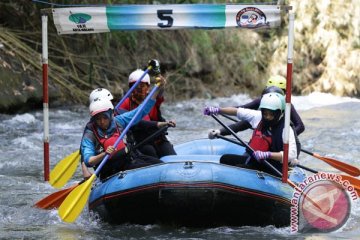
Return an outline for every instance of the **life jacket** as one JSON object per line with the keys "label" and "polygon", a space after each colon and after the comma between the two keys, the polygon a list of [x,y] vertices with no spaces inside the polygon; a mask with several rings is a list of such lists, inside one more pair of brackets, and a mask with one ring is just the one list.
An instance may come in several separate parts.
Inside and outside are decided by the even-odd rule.
{"label": "life jacket", "polygon": [[263,125],[261,121],[253,132],[253,134],[251,139],[249,143],[249,145],[253,150],[258,151],[269,151],[271,147],[272,143],[272,137],[270,133],[263,128]]}
{"label": "life jacket", "polygon": [[[282,118],[279,122],[279,123],[274,126],[271,127],[271,131],[270,129],[267,129],[266,130],[261,120],[257,127],[254,131],[253,136],[250,141],[249,144],[253,149],[254,150],[276,152],[283,151],[283,146],[282,133],[284,125],[284,119]],[[282,171],[282,164],[278,161],[273,160],[271,159],[267,159],[268,162],[273,166],[280,171]],[[251,154],[250,152],[247,153]]]}
{"label": "life jacket", "polygon": [[[263,130],[264,133],[263,133],[266,137],[266,139],[271,139],[270,144],[264,143],[264,139],[262,142],[256,138],[254,139],[256,140],[258,144],[263,144],[262,148],[266,150],[255,149],[257,147],[254,142],[254,147],[250,145],[251,141],[252,143],[253,137],[250,141],[249,145],[256,151],[257,150],[263,151],[278,152],[283,151],[283,140],[282,136],[285,123],[284,118],[281,118],[279,122],[279,123],[274,126],[271,127],[271,130]],[[266,160],[281,172],[282,170],[282,164],[278,161],[270,159]],[[291,126],[295,135],[295,137],[297,148],[297,152],[299,156],[301,145],[293,126],[292,124]],[[263,126],[261,122],[260,122],[254,132],[253,136],[254,136],[256,131],[259,129],[263,128]],[[266,149],[268,145],[269,147],[270,148]]]}
{"label": "life jacket", "polygon": [[[151,109],[149,113],[142,119],[144,120],[151,121],[149,120],[156,121],[163,121],[164,119],[162,118],[160,110],[160,106],[164,100],[164,97],[158,97],[160,98],[156,98],[156,102],[154,106]],[[139,106],[129,98],[127,98],[119,107],[119,109],[123,109],[129,111],[130,111]]]}
{"label": "life jacket", "polygon": [[[102,147],[104,151],[110,146],[114,146],[117,139],[118,139],[121,134],[121,132],[117,124],[116,123],[115,131],[109,136],[100,136],[97,130],[95,123],[93,123],[91,127],[95,137]],[[117,146],[115,152],[116,152],[126,147],[126,146],[123,140],[121,140]]]}

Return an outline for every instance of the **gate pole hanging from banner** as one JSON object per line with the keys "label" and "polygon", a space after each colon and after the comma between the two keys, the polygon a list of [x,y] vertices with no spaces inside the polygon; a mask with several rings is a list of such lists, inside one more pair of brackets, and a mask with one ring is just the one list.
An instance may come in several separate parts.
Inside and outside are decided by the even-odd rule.
{"label": "gate pole hanging from banner", "polygon": [[290,13],[289,16],[288,42],[288,47],[287,68],[286,91],[286,95],[285,124],[285,129],[284,127],[285,135],[283,140],[284,146],[283,159],[283,163],[282,182],[286,183],[288,178],[288,165],[289,143],[289,136],[290,124],[291,102],[292,81],[293,65],[293,55],[294,33],[294,13]]}
{"label": "gate pole hanging from banner", "polygon": [[44,181],[49,181],[49,107],[48,84],[48,16],[46,13],[42,13],[42,55],[42,69],[43,91],[43,113],[44,131],[44,135],[43,139],[44,143]]}

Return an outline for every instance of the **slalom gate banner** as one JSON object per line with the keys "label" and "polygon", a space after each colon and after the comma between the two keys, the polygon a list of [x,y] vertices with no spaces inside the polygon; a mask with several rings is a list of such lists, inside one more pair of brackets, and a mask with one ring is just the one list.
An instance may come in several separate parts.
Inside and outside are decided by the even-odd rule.
{"label": "slalom gate banner", "polygon": [[214,4],[170,4],[166,5],[116,5],[96,7],[80,7],[58,8],[52,9],[53,17],[58,34],[82,34],[106,32],[121,30],[150,30],[193,29],[245,28],[255,29],[260,28],[271,28],[279,26],[281,20],[280,11],[280,6],[276,5],[236,5]]}

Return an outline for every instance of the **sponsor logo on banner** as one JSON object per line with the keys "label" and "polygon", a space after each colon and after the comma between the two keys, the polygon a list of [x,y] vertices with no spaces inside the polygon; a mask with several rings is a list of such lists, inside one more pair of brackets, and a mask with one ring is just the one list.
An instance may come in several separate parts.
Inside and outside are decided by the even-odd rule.
{"label": "sponsor logo on banner", "polygon": [[236,16],[236,21],[238,26],[240,27],[247,28],[252,28],[267,27],[271,24],[268,22],[266,22],[266,15],[259,9],[255,7],[246,7],[239,11]]}
{"label": "sponsor logo on banner", "polygon": [[341,176],[331,173],[320,173],[310,176],[296,187],[291,202],[292,203],[290,220],[291,222],[291,232],[332,232],[342,227],[348,220],[351,210],[351,198],[353,201],[359,199],[354,188],[348,181],[342,181]]}
{"label": "sponsor logo on banner", "polygon": [[69,20],[77,25],[73,28],[73,32],[91,32],[95,30],[93,29],[95,28],[87,27],[86,23],[91,20],[92,17],[90,15],[83,13],[79,13],[73,14],[70,12]]}

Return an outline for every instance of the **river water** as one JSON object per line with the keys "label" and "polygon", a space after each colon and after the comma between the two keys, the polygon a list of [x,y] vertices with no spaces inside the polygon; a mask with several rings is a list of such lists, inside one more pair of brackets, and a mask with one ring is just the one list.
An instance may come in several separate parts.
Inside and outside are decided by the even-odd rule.
{"label": "river water", "polygon": [[[49,184],[43,181],[43,116],[42,111],[34,111],[23,114],[17,115],[10,115],[0,114],[0,235],[0,239],[159,239],[286,239],[290,237],[294,239],[359,239],[360,233],[360,200],[353,202],[350,217],[345,226],[335,232],[323,234],[296,234],[290,235],[290,228],[260,227],[230,227],[226,226],[214,228],[189,228],[174,226],[125,224],[116,226],[112,226],[90,217],[86,207],[75,223],[71,224],[63,223],[58,216],[56,210],[49,211],[37,209],[32,207],[35,202],[55,191]],[[300,137],[302,148],[360,167],[360,100],[352,98],[343,98],[321,93],[314,93],[307,96],[292,97],[292,101],[300,114],[306,126],[306,130]],[[211,118],[202,115],[202,108],[207,105],[231,106],[250,101],[249,97],[245,95],[237,95],[229,98],[220,98],[211,100],[203,99],[194,99],[190,101],[164,104],[163,109],[163,115],[169,120],[174,118],[177,122],[177,127],[169,130],[169,138],[175,144],[198,138],[206,138],[209,129],[219,127],[218,123]],[[65,108],[50,109],[50,151],[51,167],[55,166],[57,162],[78,148],[83,128],[89,117],[86,106],[72,106]],[[311,156],[301,153],[300,159],[304,165],[317,170],[336,172],[334,168]],[[80,167],[67,186],[78,182],[81,178]],[[245,139],[249,139],[251,132],[245,131],[239,135]],[[230,123],[228,119],[224,122]]]}

